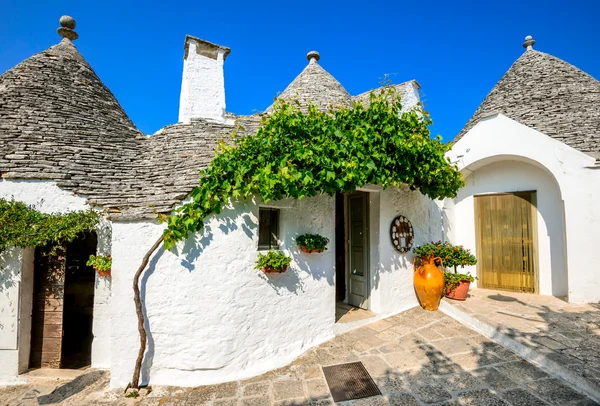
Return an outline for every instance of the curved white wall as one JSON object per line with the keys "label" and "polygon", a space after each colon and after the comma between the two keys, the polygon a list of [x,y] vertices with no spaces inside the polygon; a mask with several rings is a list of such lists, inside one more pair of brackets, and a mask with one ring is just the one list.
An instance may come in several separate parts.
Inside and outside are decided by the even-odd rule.
{"label": "curved white wall", "polygon": [[[399,254],[393,250],[389,235],[389,227],[393,218],[401,214],[407,216],[413,224],[417,245],[441,238],[440,210],[435,203],[418,192],[393,188],[383,191],[370,191],[371,286],[371,308],[378,316],[367,321],[344,324],[335,324],[335,206],[333,197],[321,196],[308,199],[273,202],[267,206],[280,208],[281,249],[294,258],[286,274],[268,276],[253,268],[257,255],[257,229],[258,205],[254,202],[241,202],[231,205],[218,216],[209,217],[205,231],[177,246],[176,252],[165,252],[162,247],[150,264],[140,285],[149,321],[149,345],[142,371],[143,383],[188,386],[204,385],[252,377],[287,364],[310,348],[345,330],[417,306],[413,288],[412,254]],[[164,226],[149,222],[113,223],[113,276],[111,386],[124,388],[130,381],[139,343],[132,293],[132,278],[144,254],[160,235]],[[328,250],[321,254],[304,254],[295,246],[295,237],[304,233],[318,233],[331,239]]]}
{"label": "curved white wall", "polygon": [[[474,209],[474,196],[483,194],[525,191],[536,191],[538,216],[537,221],[539,284],[539,293],[547,295],[566,296],[568,292],[565,249],[563,207],[558,186],[553,178],[543,170],[531,164],[513,160],[502,160],[484,166],[469,174],[466,180],[466,186],[460,190],[458,196],[455,200],[455,216],[456,226],[455,243],[462,244],[471,249],[477,256],[476,243]],[[468,269],[472,274],[476,273],[475,266]]]}
{"label": "curved white wall", "polygon": [[[186,386],[203,385],[250,377],[287,364],[312,346],[332,337],[335,314],[334,261],[334,244],[322,254],[306,254],[299,252],[293,240],[301,233],[318,233],[334,241],[334,200],[326,195],[309,199],[274,202],[267,206],[280,208],[280,234],[283,251],[293,256],[294,260],[286,273],[266,275],[253,267],[257,256],[257,232],[258,206],[250,202],[235,204],[208,220],[204,232],[179,245],[176,253],[160,249],[147,270],[141,284],[150,326],[149,347],[145,358],[142,382]],[[139,343],[131,286],[132,277],[146,251],[161,234],[164,226],[146,222],[113,224],[113,252],[112,361],[111,386],[124,388],[130,380]]]}

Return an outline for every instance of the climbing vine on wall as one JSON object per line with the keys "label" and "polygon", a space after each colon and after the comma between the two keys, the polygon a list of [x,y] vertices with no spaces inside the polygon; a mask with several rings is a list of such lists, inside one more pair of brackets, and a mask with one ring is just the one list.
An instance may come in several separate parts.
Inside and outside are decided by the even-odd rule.
{"label": "climbing vine on wall", "polygon": [[57,245],[72,241],[82,232],[93,229],[99,221],[99,214],[92,210],[49,214],[40,212],[33,206],[13,200],[0,199],[0,253],[10,247],[37,247],[49,245]]}
{"label": "climbing vine on wall", "polygon": [[450,147],[438,137],[432,139],[429,128],[432,122],[427,112],[417,110],[401,113],[401,99],[393,86],[387,86],[383,90],[370,93],[370,104],[354,103],[352,108],[331,109],[325,112],[310,104],[304,112],[297,102],[276,101],[274,111],[264,116],[260,127],[254,136],[235,137],[232,143],[220,142],[216,156],[207,169],[201,171],[199,183],[192,191],[189,202],[174,210],[171,216],[161,216],[161,220],[167,222],[167,228],[146,254],[134,277],[133,285],[140,338],[140,346],[131,385],[135,388],[139,387],[139,377],[146,344],[146,335],[139,288],[139,279],[154,251],[162,244],[168,249],[204,227],[204,221],[210,214],[219,214],[231,199],[246,199],[256,194],[265,202],[287,198],[301,199],[322,194],[333,195],[337,192],[349,192],[368,184],[380,185],[384,188],[406,184],[433,199],[455,196],[464,183],[459,170],[444,156]]}
{"label": "climbing vine on wall", "polygon": [[208,168],[201,172],[199,185],[192,192],[190,202],[177,209],[167,220],[168,227],[164,235],[165,246],[168,250],[178,241],[203,228],[205,218],[211,214],[218,214],[231,198],[244,199],[256,194],[265,202],[287,198],[301,199],[322,194],[333,195],[337,192],[349,192],[370,183],[385,187],[407,184],[433,199],[455,197],[464,180],[456,166],[450,164],[445,154],[449,148],[439,137],[431,138],[429,127],[431,120],[426,112],[414,111],[398,114],[401,109],[400,98],[391,85],[380,92],[371,94],[369,107],[357,102],[351,109],[345,108],[324,112],[311,105],[305,113],[294,104],[279,99],[273,113],[265,117],[255,136],[241,137],[231,144],[220,142],[217,155]]}

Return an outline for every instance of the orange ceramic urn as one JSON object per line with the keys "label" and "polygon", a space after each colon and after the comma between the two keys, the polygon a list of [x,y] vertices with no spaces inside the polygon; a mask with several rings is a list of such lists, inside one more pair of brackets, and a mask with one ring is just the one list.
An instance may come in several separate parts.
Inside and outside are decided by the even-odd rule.
{"label": "orange ceramic urn", "polygon": [[435,265],[436,258],[434,256],[421,258],[421,265],[417,268],[416,263],[418,258],[415,258],[414,284],[414,288],[422,308],[426,310],[437,310],[441,299],[444,287],[444,276],[443,271]]}

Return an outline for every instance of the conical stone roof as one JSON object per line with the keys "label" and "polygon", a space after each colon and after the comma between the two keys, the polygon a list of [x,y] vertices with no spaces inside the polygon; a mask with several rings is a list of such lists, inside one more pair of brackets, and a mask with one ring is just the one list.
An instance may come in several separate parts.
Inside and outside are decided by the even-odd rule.
{"label": "conical stone roof", "polygon": [[123,190],[123,185],[116,185],[135,170],[133,163],[140,145],[146,139],[135,127],[111,92],[101,81],[70,40],[65,37],[60,43],[29,58],[0,76],[0,174],[5,179],[41,179],[56,180],[59,186],[90,198],[92,205],[95,197],[109,196]]}
{"label": "conical stone roof", "polygon": [[[308,54],[309,63],[305,68],[287,87],[281,94],[279,98],[289,101],[296,100],[299,102],[301,109],[305,110],[310,102],[316,104],[319,110],[326,111],[330,106],[337,107],[352,107],[352,99],[350,95],[340,83],[330,74],[318,64],[319,54],[313,51]],[[272,110],[273,104],[267,109],[267,113]]]}
{"label": "conical stone roof", "polygon": [[600,82],[588,74],[560,59],[545,53],[528,49],[511,67],[495,86],[454,141],[458,140],[485,116],[496,113],[500,113],[512,119],[537,130],[580,151],[596,157],[600,157]]}

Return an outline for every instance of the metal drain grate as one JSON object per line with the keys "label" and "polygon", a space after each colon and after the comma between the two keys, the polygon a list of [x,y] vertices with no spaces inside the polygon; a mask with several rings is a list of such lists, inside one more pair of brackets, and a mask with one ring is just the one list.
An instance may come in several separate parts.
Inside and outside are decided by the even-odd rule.
{"label": "metal drain grate", "polygon": [[362,363],[361,361],[351,363],[322,367],[325,377],[334,401],[336,402],[364,398],[379,395],[381,395],[381,392]]}

